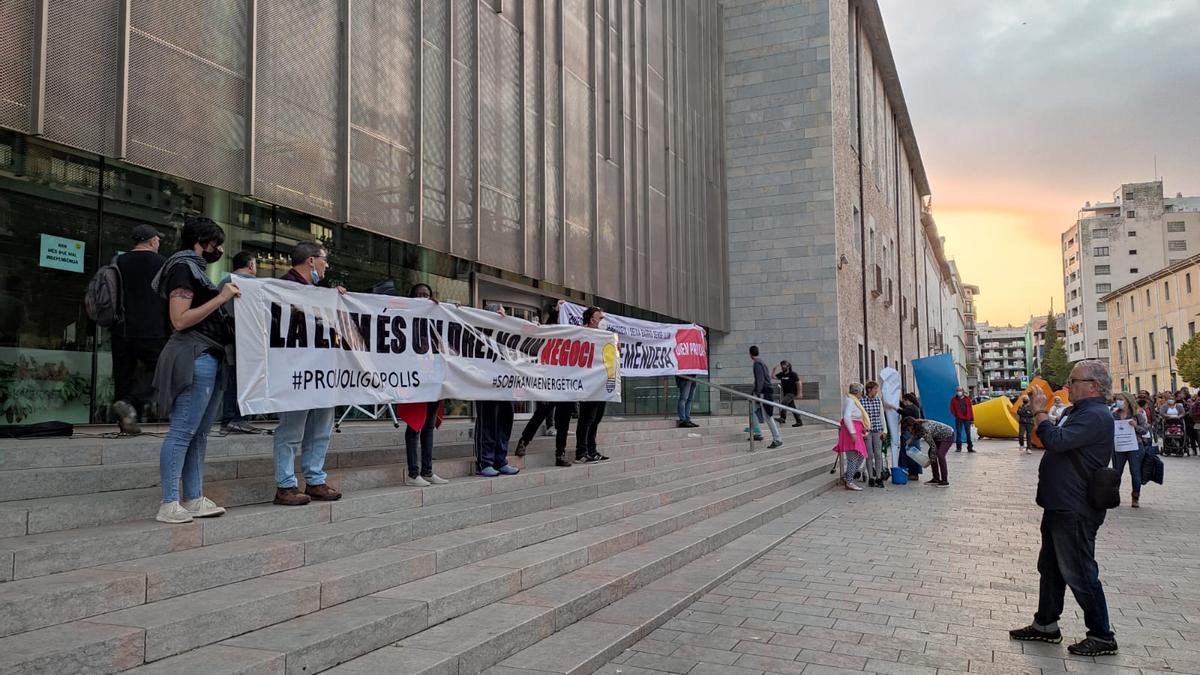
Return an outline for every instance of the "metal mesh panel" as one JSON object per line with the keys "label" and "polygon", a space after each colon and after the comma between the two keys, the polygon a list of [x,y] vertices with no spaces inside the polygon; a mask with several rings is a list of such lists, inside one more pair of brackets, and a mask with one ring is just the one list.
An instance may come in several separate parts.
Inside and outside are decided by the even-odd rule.
{"label": "metal mesh panel", "polygon": [[300,0],[259,0],[256,139],[257,165],[254,192],[263,199],[323,217],[334,218],[338,198],[338,124],[337,120],[339,20],[337,3]]}
{"label": "metal mesh panel", "polygon": [[592,181],[592,168],[594,160],[590,145],[592,134],[590,89],[571,73],[565,79],[564,97],[565,103],[565,125],[564,172],[566,188],[566,229],[565,284],[571,288],[591,292],[594,263],[592,235],[592,209],[595,187]]}
{"label": "metal mesh panel", "polygon": [[165,172],[238,192],[244,187],[246,87],[246,34],[247,15],[245,5],[237,0],[211,0],[184,4],[164,0],[133,3],[130,16],[128,131],[128,160]]}
{"label": "metal mesh panel", "polygon": [[3,0],[0,4],[0,126],[29,132],[29,110],[32,94],[32,68],[35,4],[33,0]]}
{"label": "metal mesh panel", "polygon": [[563,226],[563,208],[560,197],[562,188],[562,159],[560,149],[560,140],[562,134],[560,108],[562,104],[560,80],[562,72],[557,59],[559,32],[558,26],[560,9],[558,3],[545,3],[544,27],[547,38],[543,57],[545,65],[544,89],[545,103],[545,124],[543,129],[546,150],[545,165],[546,214],[544,231],[546,255],[545,279],[552,282],[563,284],[562,232]]}
{"label": "metal mesh panel", "polygon": [[527,225],[525,229],[525,246],[526,256],[523,273],[543,279],[545,252],[543,248],[543,199],[542,168],[545,164],[542,150],[543,130],[539,107],[542,101],[543,91],[541,69],[543,56],[541,47],[542,25],[541,5],[533,4],[526,7],[525,26],[525,41],[526,67],[524,101],[525,128],[524,159],[525,178],[524,185],[525,202],[524,215]]}
{"label": "metal mesh panel", "polygon": [[452,253],[472,259],[476,254],[476,229],[475,216],[477,147],[476,142],[476,19],[477,7],[476,0],[457,0],[454,15],[454,89],[456,104],[453,116],[454,158],[455,173]]}
{"label": "metal mesh panel", "polygon": [[351,220],[357,226],[415,243],[419,234],[416,220],[417,168],[415,157],[417,122],[417,8],[415,0],[355,0],[352,21],[352,77]]}
{"label": "metal mesh panel", "polygon": [[447,138],[449,91],[444,49],[447,32],[447,3],[443,0],[423,0],[422,13],[424,39],[422,60],[423,78],[421,96],[422,112],[422,126],[421,157],[423,174],[422,199],[423,219],[421,240],[424,245],[444,252],[449,250],[449,230],[447,226],[447,175],[448,169]]}
{"label": "metal mesh panel", "polygon": [[50,3],[47,33],[47,53],[44,134],[51,140],[97,153],[111,155],[115,150],[119,6],[116,0],[61,0]]}
{"label": "metal mesh panel", "polygon": [[513,271],[522,271],[524,242],[521,227],[522,163],[521,130],[522,110],[521,106],[520,37],[515,27],[491,12],[481,14],[480,29],[480,113],[481,142],[479,146],[480,160],[480,261]]}

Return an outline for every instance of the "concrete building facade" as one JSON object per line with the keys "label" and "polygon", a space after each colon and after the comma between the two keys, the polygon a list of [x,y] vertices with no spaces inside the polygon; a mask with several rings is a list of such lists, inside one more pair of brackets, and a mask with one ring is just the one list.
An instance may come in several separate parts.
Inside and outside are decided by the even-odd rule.
{"label": "concrete building facade", "polygon": [[[334,281],[359,292],[391,279],[402,291],[415,281],[431,283],[440,299],[469,304],[498,301],[519,317],[545,315],[555,299],[568,298],[639,318],[698,322],[717,332],[730,329],[726,255],[721,4],[683,1],[319,0],[226,0],[168,2],[13,0],[0,9],[0,254],[6,306],[23,308],[0,332],[0,372],[66,372],[85,383],[67,388],[70,401],[51,401],[10,421],[103,421],[112,389],[106,331],[93,331],[81,309],[84,287],[98,267],[129,246],[132,227],[146,223],[164,232],[163,252],[174,252],[179,224],[187,215],[204,214],[225,227],[228,256],[211,270],[218,279],[238,250],[257,254],[262,276],[282,275],[288,252],[297,241],[319,239],[329,248]],[[38,260],[47,240],[80,251],[79,265],[49,267]],[[63,387],[39,378],[31,388]]]}
{"label": "concrete building facade", "polygon": [[951,351],[964,383],[967,360],[963,286],[946,255],[929,206],[930,190],[877,3],[873,0],[805,0],[783,3],[761,0],[724,0],[725,141],[729,235],[730,333],[713,337],[717,381],[740,384],[749,378],[747,347],[756,343],[768,361],[789,358],[806,381],[806,393],[825,414],[836,414],[847,383],[874,379],[881,368],[892,365],[902,371],[906,388],[913,388],[911,359]]}
{"label": "concrete building facade", "polygon": [[1109,319],[1109,334],[1114,348],[1109,360],[1115,386],[1124,391],[1174,391],[1185,385],[1194,388],[1198,383],[1186,382],[1177,372],[1174,356],[1178,347],[1195,336],[1200,318],[1200,255],[1194,255],[1159,271],[1136,280],[1102,297]]}
{"label": "concrete building facade", "polygon": [[1091,358],[1109,359],[1112,344],[1108,329],[1109,318],[1102,298],[1110,292],[1200,251],[1200,197],[1164,197],[1161,181],[1124,184],[1114,191],[1111,201],[1085,204],[1080,211],[1077,222],[1061,235],[1067,340],[1066,348],[1069,361]]}

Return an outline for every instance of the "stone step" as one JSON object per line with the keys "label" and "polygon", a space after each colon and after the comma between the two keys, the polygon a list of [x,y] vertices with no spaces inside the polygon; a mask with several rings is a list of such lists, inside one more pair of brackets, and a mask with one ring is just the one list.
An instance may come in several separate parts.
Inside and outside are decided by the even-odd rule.
{"label": "stone step", "polygon": [[[72,495],[83,495],[160,486],[157,450],[151,461],[21,469],[0,463],[0,503],[16,502]],[[228,493],[227,502],[234,506],[252,502],[230,501],[246,498],[264,500],[260,484],[272,489],[274,468],[270,437],[259,436],[257,454],[231,457],[207,456],[205,464],[205,483]],[[331,482],[338,481],[348,489],[371,487],[372,467],[404,470],[406,463],[403,437],[395,434],[387,447],[362,450],[355,449],[328,453],[325,467],[331,474]],[[688,439],[683,430],[664,429],[645,431],[611,432],[605,447],[607,454],[633,452],[649,453],[680,445]],[[438,472],[446,478],[473,474],[472,454],[473,446],[469,444],[439,445],[435,447],[435,460]],[[731,425],[706,427],[704,435],[732,441],[741,433]],[[553,451],[553,439],[536,440],[529,445],[539,458]],[[243,497],[235,485],[224,486],[223,482],[254,478],[263,479],[246,483],[253,492]],[[573,449],[573,438],[568,445]]]}
{"label": "stone step", "polygon": [[[519,659],[532,665],[510,667],[536,672],[545,667],[582,663],[575,672],[588,672],[604,662],[604,656],[614,655],[653,629],[642,625],[662,621],[670,610],[659,610],[655,604],[669,601],[675,611],[794,532],[800,526],[792,522],[773,522],[834,484],[827,474],[818,474],[805,481],[715,517],[655,539],[408,637],[337,666],[328,672],[343,675],[382,673],[475,675],[501,662],[507,666]],[[291,654],[286,653],[286,673],[316,671],[294,669]],[[573,648],[570,640],[554,639],[561,634],[580,641],[580,649]],[[225,643],[233,646],[250,635]],[[718,579],[706,580],[698,570]]]}
{"label": "stone step", "polygon": [[[497,566],[470,565],[450,572],[450,578],[436,575],[394,589],[397,596],[409,595],[426,586],[445,590],[435,597],[390,597],[385,593],[354,599],[317,612],[323,582],[289,578],[284,574],[241,582],[99,616],[79,624],[131,626],[145,630],[144,654],[147,662],[186,652],[238,635],[247,634],[224,645],[285,653],[287,672],[315,672],[426,628],[432,618],[453,618],[456,605],[466,611],[482,589],[496,587],[510,594],[521,590],[519,579],[526,569]],[[726,499],[741,488],[751,498],[769,481],[782,485],[822,471],[824,458],[812,453],[802,467],[785,471],[774,466],[789,460],[763,462],[769,474],[744,486],[736,485],[695,498],[693,510],[704,513],[731,503]],[[522,532],[531,533],[536,524],[516,522],[498,524],[495,529],[512,533],[519,545]],[[763,510],[767,500],[760,500],[754,514],[736,513],[738,523],[757,522],[771,510]],[[439,543],[432,537],[427,544],[413,543],[424,550],[435,546],[437,555],[454,547],[448,542]],[[0,640],[0,654],[6,650],[8,642],[39,634],[39,630]],[[105,648],[88,642],[75,645],[78,651],[89,654]],[[645,524],[638,531],[643,537],[659,536],[655,529]],[[180,658],[207,661],[202,649]],[[548,614],[544,608],[512,610],[517,613]],[[545,631],[533,631],[522,644],[528,644]],[[173,663],[163,662],[163,672],[175,672]],[[476,591],[464,596],[461,591],[464,584]],[[40,652],[26,655],[31,661],[44,657]],[[671,512],[658,515],[675,520],[677,515]],[[705,538],[716,542],[717,530]],[[445,558],[447,565],[456,564],[454,558]],[[489,550],[503,551],[509,546]]]}
{"label": "stone step", "polygon": [[[23,532],[10,532],[24,523],[25,534],[38,534],[132,521],[150,516],[161,498],[159,487],[144,488],[4,502],[0,509],[0,529],[9,529],[11,536],[20,536]],[[222,480],[208,474],[205,485],[206,495],[228,508],[270,502],[274,495],[275,483],[269,472],[258,477],[243,477]],[[330,470],[329,483],[345,492],[354,492],[403,484],[407,463],[397,454],[397,460],[389,464]],[[645,456],[650,452],[669,452],[696,444],[697,438],[677,434],[676,438],[662,441],[656,448],[647,449],[636,443],[605,449],[615,458]],[[435,461],[434,470],[447,479],[474,475],[473,460],[467,457]],[[521,467],[553,466],[553,451],[544,449],[520,458],[511,455],[512,464]],[[727,443],[732,438],[729,434],[714,432],[714,436],[699,436],[702,443]],[[95,471],[120,471],[121,467],[76,468],[56,470],[64,472]],[[47,490],[66,489],[70,481],[50,481]],[[158,476],[156,465],[142,467],[142,474]]]}
{"label": "stone step", "polygon": [[[10,470],[158,462],[164,427],[155,436],[149,433],[136,437],[122,437],[80,434],[70,438],[0,440],[0,467]],[[350,422],[332,436],[329,451],[330,459],[340,455],[403,448],[403,427],[395,429],[387,422]],[[598,436],[598,442],[609,445],[668,436],[677,429],[673,420],[636,418],[606,418]],[[206,459],[245,459],[271,456],[271,441],[269,436],[235,434],[224,436],[214,432],[210,435]],[[473,421],[466,419],[450,419],[438,429],[436,453],[441,448],[454,449],[452,456],[470,454],[473,434]],[[730,426],[733,417],[696,417],[700,430],[717,426]],[[516,420],[513,432],[519,435],[526,421]],[[655,432],[648,436],[643,432]],[[273,423],[260,426],[271,427]]]}
{"label": "stone step", "polygon": [[[503,600],[520,594],[522,575],[538,565],[530,562],[522,567],[468,565],[397,587],[225,641],[221,646],[277,652],[285,656],[285,673],[315,673],[362,654],[375,647],[382,647],[444,621],[446,626],[454,625],[449,637],[436,644],[469,642],[499,625],[508,626],[507,636],[522,645],[554,632],[556,615],[553,609]],[[743,531],[763,518],[760,507],[754,514],[743,513],[714,529],[709,537],[686,536],[668,544],[675,555],[694,556],[715,547],[708,544],[724,530]],[[489,655],[494,642],[472,645],[475,658],[499,658]],[[179,658],[183,662],[206,659],[202,649]],[[574,567],[563,567],[550,580],[586,565],[586,559]],[[173,672],[177,662],[158,663],[159,672]],[[380,607],[375,601],[383,599],[398,604]],[[667,541],[676,534],[658,534],[658,540]],[[415,613],[414,605],[424,608],[424,614]],[[785,481],[778,477],[768,477],[763,480]],[[404,667],[390,672],[410,672]],[[607,555],[622,556],[618,550]],[[799,475],[804,470],[792,470]],[[422,643],[420,649],[431,645]]]}
{"label": "stone step", "polygon": [[594,672],[674,617],[693,603],[821,515],[824,508],[810,505],[801,507],[640,588],[621,599],[537,642],[484,671],[482,675],[512,675],[519,672],[532,672],[568,675],[587,675]]}
{"label": "stone step", "polygon": [[[795,449],[790,453],[761,453],[754,461],[737,467],[726,461],[726,473],[712,478],[710,473],[665,483],[654,490],[602,498],[553,511],[514,516],[509,508],[484,516],[504,529],[503,537],[492,526],[471,528],[472,521],[458,521],[448,509],[428,507],[440,513],[416,516],[401,512],[320,525],[299,530],[116,563],[94,570],[98,573],[136,575],[147,603],[290,569],[296,570],[278,577],[302,580],[321,579],[322,607],[399,583],[394,574],[441,571],[476,561],[493,554],[545,540],[678,500],[684,495],[702,494],[717,486],[767,476],[803,458],[805,450]],[[51,607],[37,615],[39,621],[22,623],[14,619],[2,635],[89,616],[115,607],[98,603],[90,605],[68,594],[70,582],[77,581],[81,598],[91,598],[93,591],[90,578],[71,572],[0,585],[0,607],[29,604],[34,591],[48,587],[73,601],[59,609]],[[723,467],[720,459],[696,466],[716,471]],[[471,515],[488,504],[468,504],[463,511]],[[403,551],[386,552],[377,550],[402,542]],[[538,495],[529,495],[531,511],[539,508]],[[822,453],[818,442],[808,453]],[[670,473],[660,472],[663,479],[672,478]],[[427,538],[413,541],[414,533]],[[93,607],[90,614],[78,607]]]}
{"label": "stone step", "polygon": [[[414,518],[414,536],[428,536],[445,523],[460,527],[487,522],[544,507],[547,498],[557,507],[574,495],[579,499],[620,492],[641,481],[651,481],[669,469],[701,472],[718,462],[742,455],[741,446],[704,447],[656,456],[533,471],[513,477],[474,478],[428,488],[396,487],[350,495],[337,502],[315,503],[297,509],[266,505],[236,508],[221,518],[205,519],[183,525],[169,525],[148,521],[0,539],[0,580],[26,578],[163,554],[358,517],[404,510],[422,509],[409,514]],[[792,449],[822,445],[832,439],[832,432],[812,431]],[[504,489],[517,484],[506,481],[524,481],[537,487],[491,495],[492,489]],[[625,476],[625,472],[637,472],[638,476]],[[689,466],[673,467],[686,462]]]}

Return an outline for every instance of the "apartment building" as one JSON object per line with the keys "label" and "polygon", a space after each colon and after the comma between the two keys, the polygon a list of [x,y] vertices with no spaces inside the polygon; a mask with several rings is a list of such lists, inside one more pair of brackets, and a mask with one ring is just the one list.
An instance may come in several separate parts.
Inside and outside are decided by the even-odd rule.
{"label": "apartment building", "polygon": [[980,342],[981,388],[992,395],[1021,390],[1027,384],[1028,374],[1026,362],[1026,331],[1024,326],[992,326],[980,322],[977,327]]}
{"label": "apartment building", "polygon": [[1109,319],[1109,335],[1114,348],[1110,361],[1114,384],[1124,391],[1164,391],[1197,384],[1184,381],[1178,374],[1174,357],[1179,346],[1196,335],[1200,314],[1200,255],[1194,255],[1153,274],[1147,275],[1103,297]]}
{"label": "apartment building", "polygon": [[1079,213],[1077,221],[1061,236],[1067,335],[1066,351],[1070,361],[1092,358],[1108,359],[1110,355],[1109,317],[1102,298],[1113,291],[1200,251],[1200,197],[1163,197],[1162,181],[1124,184],[1114,191],[1111,201],[1085,204]]}

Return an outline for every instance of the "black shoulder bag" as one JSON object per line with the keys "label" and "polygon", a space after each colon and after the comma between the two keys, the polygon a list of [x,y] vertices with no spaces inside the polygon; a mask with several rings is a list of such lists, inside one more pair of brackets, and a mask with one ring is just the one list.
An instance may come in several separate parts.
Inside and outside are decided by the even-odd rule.
{"label": "black shoulder bag", "polygon": [[1119,489],[1122,476],[1114,469],[1108,466],[1104,466],[1089,474],[1083,465],[1077,451],[1068,451],[1068,456],[1079,475],[1085,479],[1088,503],[1095,509],[1106,510],[1118,507],[1120,503],[1120,494]]}

